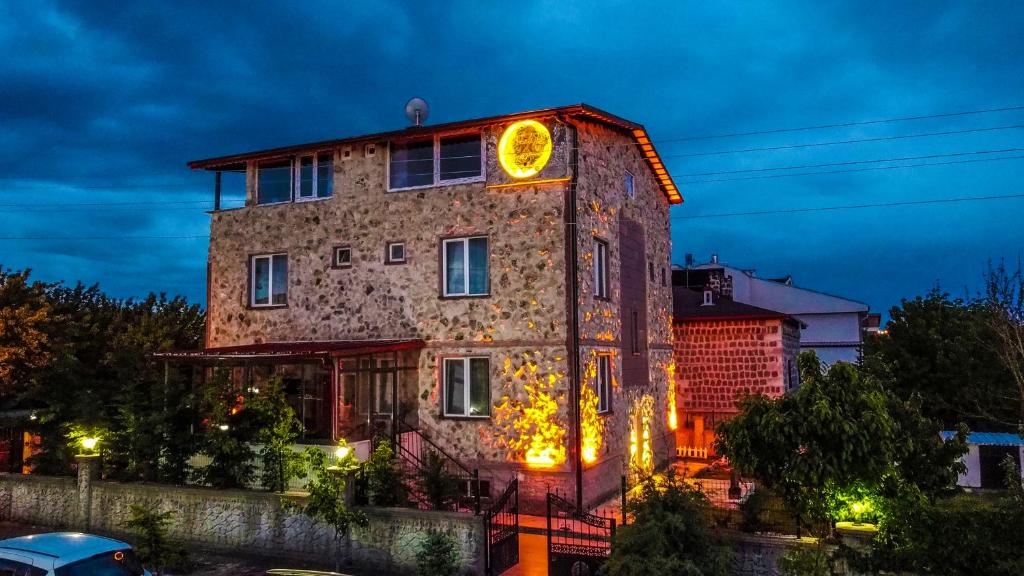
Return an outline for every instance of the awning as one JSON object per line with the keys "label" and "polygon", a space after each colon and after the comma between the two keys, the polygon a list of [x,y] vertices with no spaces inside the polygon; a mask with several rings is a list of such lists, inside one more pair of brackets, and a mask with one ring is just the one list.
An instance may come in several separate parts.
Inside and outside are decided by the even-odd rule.
{"label": "awning", "polygon": [[171,351],[152,354],[154,358],[165,360],[197,360],[202,361],[259,359],[263,360],[284,359],[319,359],[417,349],[423,348],[425,342],[420,339],[385,339],[379,340],[300,341],[296,342],[279,342],[261,343],[180,351]]}

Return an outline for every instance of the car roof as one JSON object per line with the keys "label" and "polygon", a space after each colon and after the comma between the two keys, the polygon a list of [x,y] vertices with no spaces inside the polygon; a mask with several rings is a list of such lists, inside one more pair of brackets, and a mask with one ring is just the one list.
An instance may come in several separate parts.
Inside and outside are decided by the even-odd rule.
{"label": "car roof", "polygon": [[8,550],[44,556],[52,559],[55,567],[91,557],[106,552],[131,548],[129,544],[116,540],[100,536],[74,532],[56,532],[54,533],[38,534],[0,540],[0,550]]}

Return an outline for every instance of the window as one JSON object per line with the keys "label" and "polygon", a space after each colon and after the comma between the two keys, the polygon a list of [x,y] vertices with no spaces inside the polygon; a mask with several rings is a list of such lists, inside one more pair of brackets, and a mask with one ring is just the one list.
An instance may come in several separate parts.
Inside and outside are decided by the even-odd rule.
{"label": "window", "polygon": [[626,196],[630,199],[635,199],[634,179],[634,175],[627,170],[624,174],[624,185]]}
{"label": "window", "polygon": [[664,287],[666,286],[666,268],[662,266],[661,271],[661,286]]}
{"label": "window", "polygon": [[598,400],[597,413],[605,413],[610,411],[611,403],[611,381],[612,377],[611,370],[611,356],[607,354],[601,354],[597,356],[596,392]]}
{"label": "window", "polygon": [[488,265],[488,240],[485,236],[444,240],[443,245],[443,268],[442,272],[443,292],[444,296],[472,296],[487,295],[489,288]]}
{"label": "window", "polygon": [[333,152],[322,152],[321,153],[259,163],[257,182],[257,204],[271,204],[325,198],[332,196],[333,178]]}
{"label": "window", "polygon": [[649,279],[652,284],[655,280],[655,275],[654,266],[653,262],[648,262],[649,275]]}
{"label": "window", "polygon": [[608,266],[608,245],[605,241],[595,238],[594,243],[594,296],[600,298],[608,298],[609,289]]}
{"label": "window", "polygon": [[251,286],[251,305],[255,307],[268,306],[282,306],[287,304],[287,291],[288,263],[286,254],[252,256],[251,267],[252,271]]}
{"label": "window", "polygon": [[439,180],[444,181],[459,180],[479,177],[481,173],[481,138],[479,134],[466,134],[450,137],[440,137],[439,142],[439,167],[440,171]]}
{"label": "window", "polygon": [[257,197],[258,204],[269,204],[287,202],[291,200],[292,165],[291,160],[279,160],[267,162],[260,162],[258,166]]}
{"label": "window", "polygon": [[444,416],[486,417],[490,415],[489,386],[489,359],[484,357],[474,357],[470,358],[448,358],[444,360]]}
{"label": "window", "polygon": [[352,266],[352,251],[351,247],[345,246],[334,247],[332,263],[333,268],[348,268]]}
{"label": "window", "polygon": [[404,242],[393,242],[386,245],[386,263],[404,263],[406,258]]}
{"label": "window", "polygon": [[638,312],[635,308],[631,310],[631,351],[633,355],[639,355],[640,353],[639,318]]}
{"label": "window", "polygon": [[713,291],[709,289],[706,289],[703,294],[703,301],[702,306],[710,306],[714,304],[714,300]]}
{"label": "window", "polygon": [[479,133],[471,133],[435,137],[427,139],[394,142],[390,144],[389,179],[389,190],[395,190],[476,181],[483,179],[482,140]]}
{"label": "window", "polygon": [[390,155],[389,185],[391,189],[397,189],[433,185],[434,180],[433,165],[433,148],[434,144],[432,139],[412,142],[392,143]]}

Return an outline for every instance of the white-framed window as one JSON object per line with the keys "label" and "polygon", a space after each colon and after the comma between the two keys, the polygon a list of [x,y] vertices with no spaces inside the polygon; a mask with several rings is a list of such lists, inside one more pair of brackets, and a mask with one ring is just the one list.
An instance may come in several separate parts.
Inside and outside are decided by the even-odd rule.
{"label": "white-framed window", "polygon": [[595,237],[594,242],[593,260],[594,266],[593,272],[594,276],[594,296],[600,298],[609,298],[608,253],[608,243]]}
{"label": "white-framed window", "polygon": [[484,180],[483,157],[483,140],[480,132],[463,132],[409,140],[392,141],[389,146],[388,189],[392,191],[480,181]]}
{"label": "white-framed window", "polygon": [[404,263],[406,260],[405,242],[390,242],[386,244],[386,255],[388,263]]}
{"label": "white-framed window", "polygon": [[331,197],[333,190],[333,152],[320,152],[301,156],[257,162],[257,204],[261,205],[314,200]]}
{"label": "white-framed window", "polygon": [[714,305],[714,298],[713,291],[709,289],[705,289],[703,293],[703,299],[702,306],[709,306]]}
{"label": "white-framed window", "polygon": [[250,304],[254,307],[282,306],[287,304],[288,282],[288,263],[287,254],[279,254],[258,255],[251,258],[251,285]]}
{"label": "white-framed window", "polygon": [[634,176],[631,172],[627,170],[624,174],[624,187],[627,198],[631,199],[635,199]]}
{"label": "white-framed window", "polygon": [[348,246],[336,246],[333,252],[332,263],[332,267],[337,268],[348,268],[352,266],[352,248]]}
{"label": "white-framed window", "polygon": [[444,415],[460,417],[490,417],[489,357],[457,357],[443,359]]}
{"label": "white-framed window", "polygon": [[480,296],[489,294],[488,247],[488,238],[484,236],[448,239],[442,242],[442,284],[444,296]]}
{"label": "white-framed window", "polygon": [[596,358],[597,362],[595,389],[598,398],[597,413],[606,413],[610,411],[611,407],[612,376],[611,367],[611,354],[598,354]]}

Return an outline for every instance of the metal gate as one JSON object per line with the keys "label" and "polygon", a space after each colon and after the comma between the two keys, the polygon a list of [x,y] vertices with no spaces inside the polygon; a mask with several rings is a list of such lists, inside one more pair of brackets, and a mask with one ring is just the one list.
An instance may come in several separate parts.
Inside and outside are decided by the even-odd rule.
{"label": "metal gate", "polygon": [[484,524],[487,541],[485,560],[486,576],[498,576],[519,562],[519,517],[518,480],[513,478],[501,496],[495,503],[484,515]]}
{"label": "metal gate", "polygon": [[611,541],[615,531],[617,521],[613,518],[598,516],[581,511],[571,502],[555,494],[547,493],[547,528],[549,576],[592,576],[607,561],[611,551]]}

